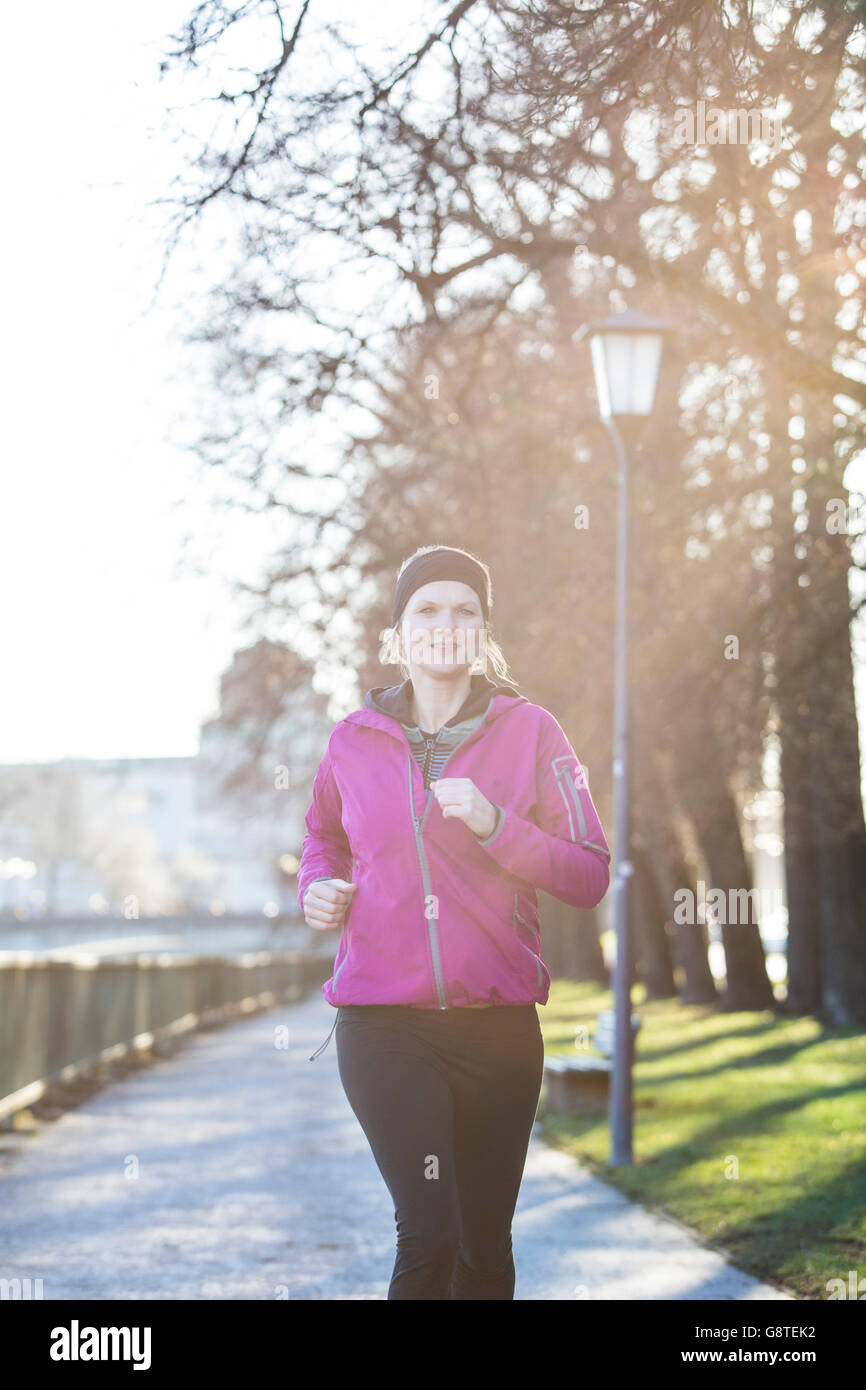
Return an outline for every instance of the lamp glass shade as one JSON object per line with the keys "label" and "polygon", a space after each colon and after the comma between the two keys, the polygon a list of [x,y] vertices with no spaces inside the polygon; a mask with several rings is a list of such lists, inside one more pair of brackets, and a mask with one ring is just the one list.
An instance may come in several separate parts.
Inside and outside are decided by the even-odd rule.
{"label": "lamp glass shade", "polygon": [[653,406],[661,355],[662,335],[657,332],[600,331],[591,337],[590,344],[600,413],[603,419],[624,415],[648,416]]}

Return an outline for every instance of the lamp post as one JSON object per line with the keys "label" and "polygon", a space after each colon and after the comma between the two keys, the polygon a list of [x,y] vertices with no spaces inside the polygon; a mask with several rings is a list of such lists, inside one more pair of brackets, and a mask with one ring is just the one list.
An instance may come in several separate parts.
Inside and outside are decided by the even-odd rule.
{"label": "lamp post", "polygon": [[664,333],[671,331],[668,324],[630,309],[579,330],[576,340],[588,335],[601,419],[613,436],[618,462],[618,507],[614,740],[614,829],[617,857],[614,885],[614,922],[616,945],[614,980],[614,1052],[609,1111],[612,1166],[632,1165],[632,1080],[633,1036],[631,1024],[631,939],[630,882],[634,870],[630,860],[629,795],[628,596],[629,522],[629,453],[626,436],[633,437],[653,408]]}

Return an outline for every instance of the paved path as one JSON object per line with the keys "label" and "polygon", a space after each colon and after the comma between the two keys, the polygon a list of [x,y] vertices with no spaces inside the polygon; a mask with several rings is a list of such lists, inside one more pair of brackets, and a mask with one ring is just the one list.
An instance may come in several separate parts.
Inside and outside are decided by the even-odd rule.
{"label": "paved path", "polygon": [[[394,1219],[392,1202],[339,1081],[334,1038],[314,1063],[307,1060],[333,1024],[334,1012],[316,991],[302,1002],[189,1038],[175,1055],[117,1081],[15,1146],[0,1162],[0,1278],[41,1278],[44,1299],[385,1299],[394,1259]],[[673,1221],[648,1213],[534,1134],[513,1227],[518,1300],[631,1299],[772,1299],[786,1297],[738,1270]],[[278,1027],[288,1027],[288,1049],[274,1045]]]}

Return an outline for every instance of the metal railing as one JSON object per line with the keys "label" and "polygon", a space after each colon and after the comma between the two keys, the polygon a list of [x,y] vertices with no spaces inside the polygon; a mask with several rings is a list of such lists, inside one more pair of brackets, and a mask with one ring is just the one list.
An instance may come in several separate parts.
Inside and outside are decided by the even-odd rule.
{"label": "metal railing", "polygon": [[69,960],[48,959],[35,953],[6,954],[0,962],[0,1119],[39,1100],[56,1082],[68,1082],[98,1066],[150,1048],[177,1035],[300,998],[327,978],[332,963],[319,954],[297,951],[252,953],[236,956],[131,955],[111,958],[79,955]]}

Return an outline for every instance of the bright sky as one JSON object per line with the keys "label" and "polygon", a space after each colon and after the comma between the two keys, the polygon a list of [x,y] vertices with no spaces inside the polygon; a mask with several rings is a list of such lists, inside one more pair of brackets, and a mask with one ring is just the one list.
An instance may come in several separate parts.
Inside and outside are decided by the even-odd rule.
{"label": "bright sky", "polygon": [[[148,311],[164,248],[156,213],[147,212],[148,200],[165,194],[180,157],[161,128],[166,101],[185,89],[160,85],[156,69],[165,39],[191,14],[191,0],[150,0],[139,6],[113,0],[46,0],[6,11],[0,68],[4,114],[4,179],[8,200],[0,238],[6,281],[3,291],[5,341],[4,482],[0,527],[0,584],[3,596],[0,762],[79,757],[186,755],[196,752],[199,726],[216,708],[218,681],[236,647],[252,640],[222,583],[180,569],[183,536],[193,530],[197,556],[212,555],[224,572],[247,571],[257,547],[246,518],[233,519],[189,499],[196,491],[193,456],[177,442],[184,421],[192,438],[196,421],[179,338],[185,301],[178,272],[156,308]],[[377,5],[374,22],[392,38],[413,7]],[[363,36],[372,37],[366,12]]]}
{"label": "bright sky", "polygon": [[[0,527],[0,584],[3,596],[0,762],[79,757],[187,755],[197,750],[199,725],[216,710],[219,677],[237,647],[253,639],[225,585],[179,568],[183,535],[193,531],[195,556],[223,572],[249,575],[261,550],[249,521],[188,501],[195,490],[195,460],[177,439],[195,437],[195,406],[179,340],[186,290],[180,269],[150,309],[165,244],[151,199],[165,196],[181,161],[162,122],[167,101],[187,105],[195,94],[188,76],[171,87],[156,78],[165,38],[190,16],[193,0],[151,0],[137,6],[110,0],[46,0],[38,6],[20,5],[6,13],[0,66],[4,125],[4,179],[9,201],[0,234],[5,339],[4,482]],[[399,41],[399,29],[415,21],[404,1],[384,0],[363,25],[365,39]],[[328,0],[331,13],[353,13],[352,0]],[[195,259],[208,261],[208,248],[198,231]]]}
{"label": "bright sky", "polygon": [[193,461],[168,439],[185,410],[181,386],[169,378],[176,359],[171,312],[164,306],[145,316],[160,265],[161,245],[145,227],[144,203],[164,190],[173,168],[170,140],[149,138],[148,127],[161,121],[165,97],[156,80],[157,44],[189,10],[188,0],[148,0],[147,5],[118,5],[115,0],[89,0],[82,6],[50,0],[39,6],[17,6],[5,15],[2,60],[7,208],[2,231],[7,392],[4,410],[4,503],[0,517],[4,676],[0,698],[0,761],[194,753],[199,724],[215,707],[218,676],[240,641],[222,587],[176,570],[184,531],[209,524],[207,514],[187,515],[175,504],[192,484]]}

